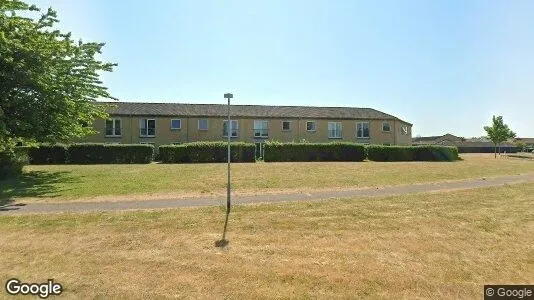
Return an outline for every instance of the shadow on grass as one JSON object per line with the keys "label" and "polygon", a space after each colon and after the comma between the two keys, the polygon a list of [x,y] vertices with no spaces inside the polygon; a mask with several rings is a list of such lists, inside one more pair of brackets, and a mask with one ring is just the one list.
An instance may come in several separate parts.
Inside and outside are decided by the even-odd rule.
{"label": "shadow on grass", "polygon": [[59,196],[59,192],[64,191],[66,188],[59,188],[58,184],[72,183],[76,181],[73,177],[68,174],[71,172],[57,172],[35,171],[26,172],[16,178],[0,181],[0,209],[13,202],[16,198],[29,197],[55,197]]}

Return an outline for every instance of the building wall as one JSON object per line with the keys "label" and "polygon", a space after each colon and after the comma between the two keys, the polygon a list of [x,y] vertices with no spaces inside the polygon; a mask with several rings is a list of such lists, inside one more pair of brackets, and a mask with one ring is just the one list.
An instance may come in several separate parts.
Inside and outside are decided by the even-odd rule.
{"label": "building wall", "polygon": [[[303,140],[310,142],[348,141],[362,143],[400,145],[411,145],[411,125],[398,120],[336,120],[291,118],[293,119],[279,119],[267,118],[263,119],[243,118],[235,118],[238,122],[238,137],[231,140],[249,142],[271,140],[286,142],[299,142]],[[223,135],[223,122],[226,118],[174,117],[110,116],[121,119],[122,136],[118,137],[105,137],[105,120],[96,120],[93,125],[99,133],[82,139],[86,142],[97,142],[136,143],[144,142],[157,144],[156,145],[197,141],[208,141],[227,140]],[[141,137],[139,123],[141,118],[156,119],[156,137]],[[254,138],[254,120],[268,120],[269,138]],[[342,138],[328,138],[328,126],[328,122],[342,122]],[[370,138],[356,138],[356,127],[358,122],[368,122],[370,126]],[[198,119],[208,119],[208,130],[198,130]],[[181,119],[181,129],[171,130],[171,119]],[[306,130],[306,121],[316,121],[316,131],[311,132]],[[291,131],[282,131],[282,121],[291,121]],[[392,131],[388,132],[382,131],[382,122],[388,122]],[[404,134],[401,126],[407,126],[408,133]]]}

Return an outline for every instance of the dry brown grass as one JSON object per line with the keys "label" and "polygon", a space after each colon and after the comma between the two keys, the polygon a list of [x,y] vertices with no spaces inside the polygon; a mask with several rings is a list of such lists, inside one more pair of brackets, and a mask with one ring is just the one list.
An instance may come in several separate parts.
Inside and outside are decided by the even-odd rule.
{"label": "dry brown grass", "polygon": [[[226,164],[191,164],[187,165],[165,164],[149,164],[147,165],[75,165],[27,166],[24,179],[0,182],[0,198],[24,199],[28,201],[77,201],[147,199],[191,196],[226,195]],[[292,192],[300,192],[321,189],[341,189],[455,180],[527,172],[534,172],[534,160],[495,158],[490,154],[466,154],[463,161],[451,162],[393,162],[319,163],[275,163],[233,164],[232,169],[233,190],[235,194],[250,194]]]}
{"label": "dry brown grass", "polygon": [[17,216],[0,216],[0,281],[14,276],[27,281],[43,281],[51,277],[65,286],[67,296],[83,298],[102,296],[136,298],[174,297],[195,298],[455,298],[477,299],[482,297],[482,285],[490,283],[531,283],[534,276],[534,207],[534,183],[494,188],[383,198],[238,206],[231,217],[229,237],[231,242],[228,250],[222,251],[213,247],[213,242],[221,236],[223,214],[220,208],[194,208],[165,211]]}

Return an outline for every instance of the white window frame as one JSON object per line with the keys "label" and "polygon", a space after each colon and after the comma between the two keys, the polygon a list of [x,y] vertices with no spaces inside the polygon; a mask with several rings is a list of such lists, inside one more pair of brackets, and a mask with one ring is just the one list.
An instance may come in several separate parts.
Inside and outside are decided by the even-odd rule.
{"label": "white window frame", "polygon": [[[306,121],[305,125],[306,127],[306,131],[309,132],[316,132],[317,130],[317,121]],[[313,123],[314,125],[314,129],[312,130],[308,130],[308,123]]]}
{"label": "white window frame", "polygon": [[[182,119],[171,119],[170,129],[173,130],[179,130],[183,127],[181,126],[182,124]],[[173,121],[179,121],[180,125],[179,127],[173,127]]]}
{"label": "white window frame", "polygon": [[[230,125],[228,128],[227,133],[231,131],[231,138],[237,138],[239,135],[239,124],[238,120],[232,119],[230,121]],[[228,137],[228,134],[225,135],[224,132],[224,124],[229,121],[227,120],[223,120],[223,137]],[[236,128],[233,128],[232,123],[234,123],[235,121]],[[233,131],[235,130],[235,135],[233,135]]]}
{"label": "white window frame", "polygon": [[[267,120],[253,120],[253,132],[254,138],[268,138],[269,134],[269,121]],[[259,133],[259,135],[255,134],[257,133],[257,130],[261,130]],[[261,123],[261,127],[260,125]]]}
{"label": "white window frame", "polygon": [[[142,118],[140,118],[140,123],[143,122],[145,123],[146,133],[148,134],[141,134],[141,130],[144,128],[141,126],[139,128],[139,133],[141,137],[155,137],[156,135],[156,128],[157,124],[156,119]],[[154,121],[154,133],[153,135],[149,135],[148,132],[148,125],[149,121]]]}
{"label": "white window frame", "polygon": [[[121,137],[122,135],[122,120],[119,118],[108,118],[110,119],[106,119],[105,126],[105,136],[108,137]],[[112,134],[110,135],[107,134],[107,123],[108,121],[112,121]],[[120,132],[121,133],[117,135],[116,132],[116,122],[119,121],[120,125],[119,128]]]}
{"label": "white window frame", "polygon": [[[281,123],[281,131],[287,132],[292,130],[292,121],[286,120],[282,120]],[[288,123],[289,125],[289,129],[284,129],[284,123]]]}
{"label": "white window frame", "polygon": [[[392,131],[391,128],[391,124],[389,123],[391,122],[386,121],[382,122],[382,132],[388,132],[388,133]],[[386,124],[389,126],[389,130],[384,130],[384,126]]]}
{"label": "white window frame", "polygon": [[[328,122],[328,138],[331,139],[342,139],[342,122]],[[331,136],[331,132],[334,131],[338,132],[337,131],[337,128],[332,130],[330,128],[332,124],[334,127],[338,127],[336,126],[339,125],[339,136]]]}
{"label": "white window frame", "polygon": [[[363,139],[369,139],[370,137],[370,133],[371,129],[370,126],[370,122],[357,122],[356,125],[356,138]],[[364,132],[363,127],[362,128],[362,136],[359,135],[359,131],[358,126],[360,124],[367,124],[368,126],[368,136],[363,136]]]}
{"label": "white window frame", "polygon": [[[209,130],[209,119],[203,118],[205,119],[198,119],[197,122],[197,129],[202,131],[206,131]],[[205,128],[200,128],[200,125],[202,120],[205,120],[206,122],[206,128],[204,129]]]}

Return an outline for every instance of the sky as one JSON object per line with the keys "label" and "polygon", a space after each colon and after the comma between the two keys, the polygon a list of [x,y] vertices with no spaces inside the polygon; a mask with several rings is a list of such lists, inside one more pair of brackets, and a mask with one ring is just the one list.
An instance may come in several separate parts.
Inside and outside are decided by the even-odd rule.
{"label": "sky", "polygon": [[103,74],[102,78],[112,95],[123,101],[147,102],[224,103],[223,93],[233,92],[235,104],[290,105],[369,107],[388,113],[413,124],[413,136],[441,135],[447,133],[468,137],[485,135],[483,125],[489,125],[492,115],[501,115],[519,137],[534,137],[534,1],[508,0],[379,1],[335,0],[204,1],[72,0],[26,0],[42,8],[52,7],[58,12],[59,28],[87,41],[106,42],[101,59],[119,64],[112,73]]}

